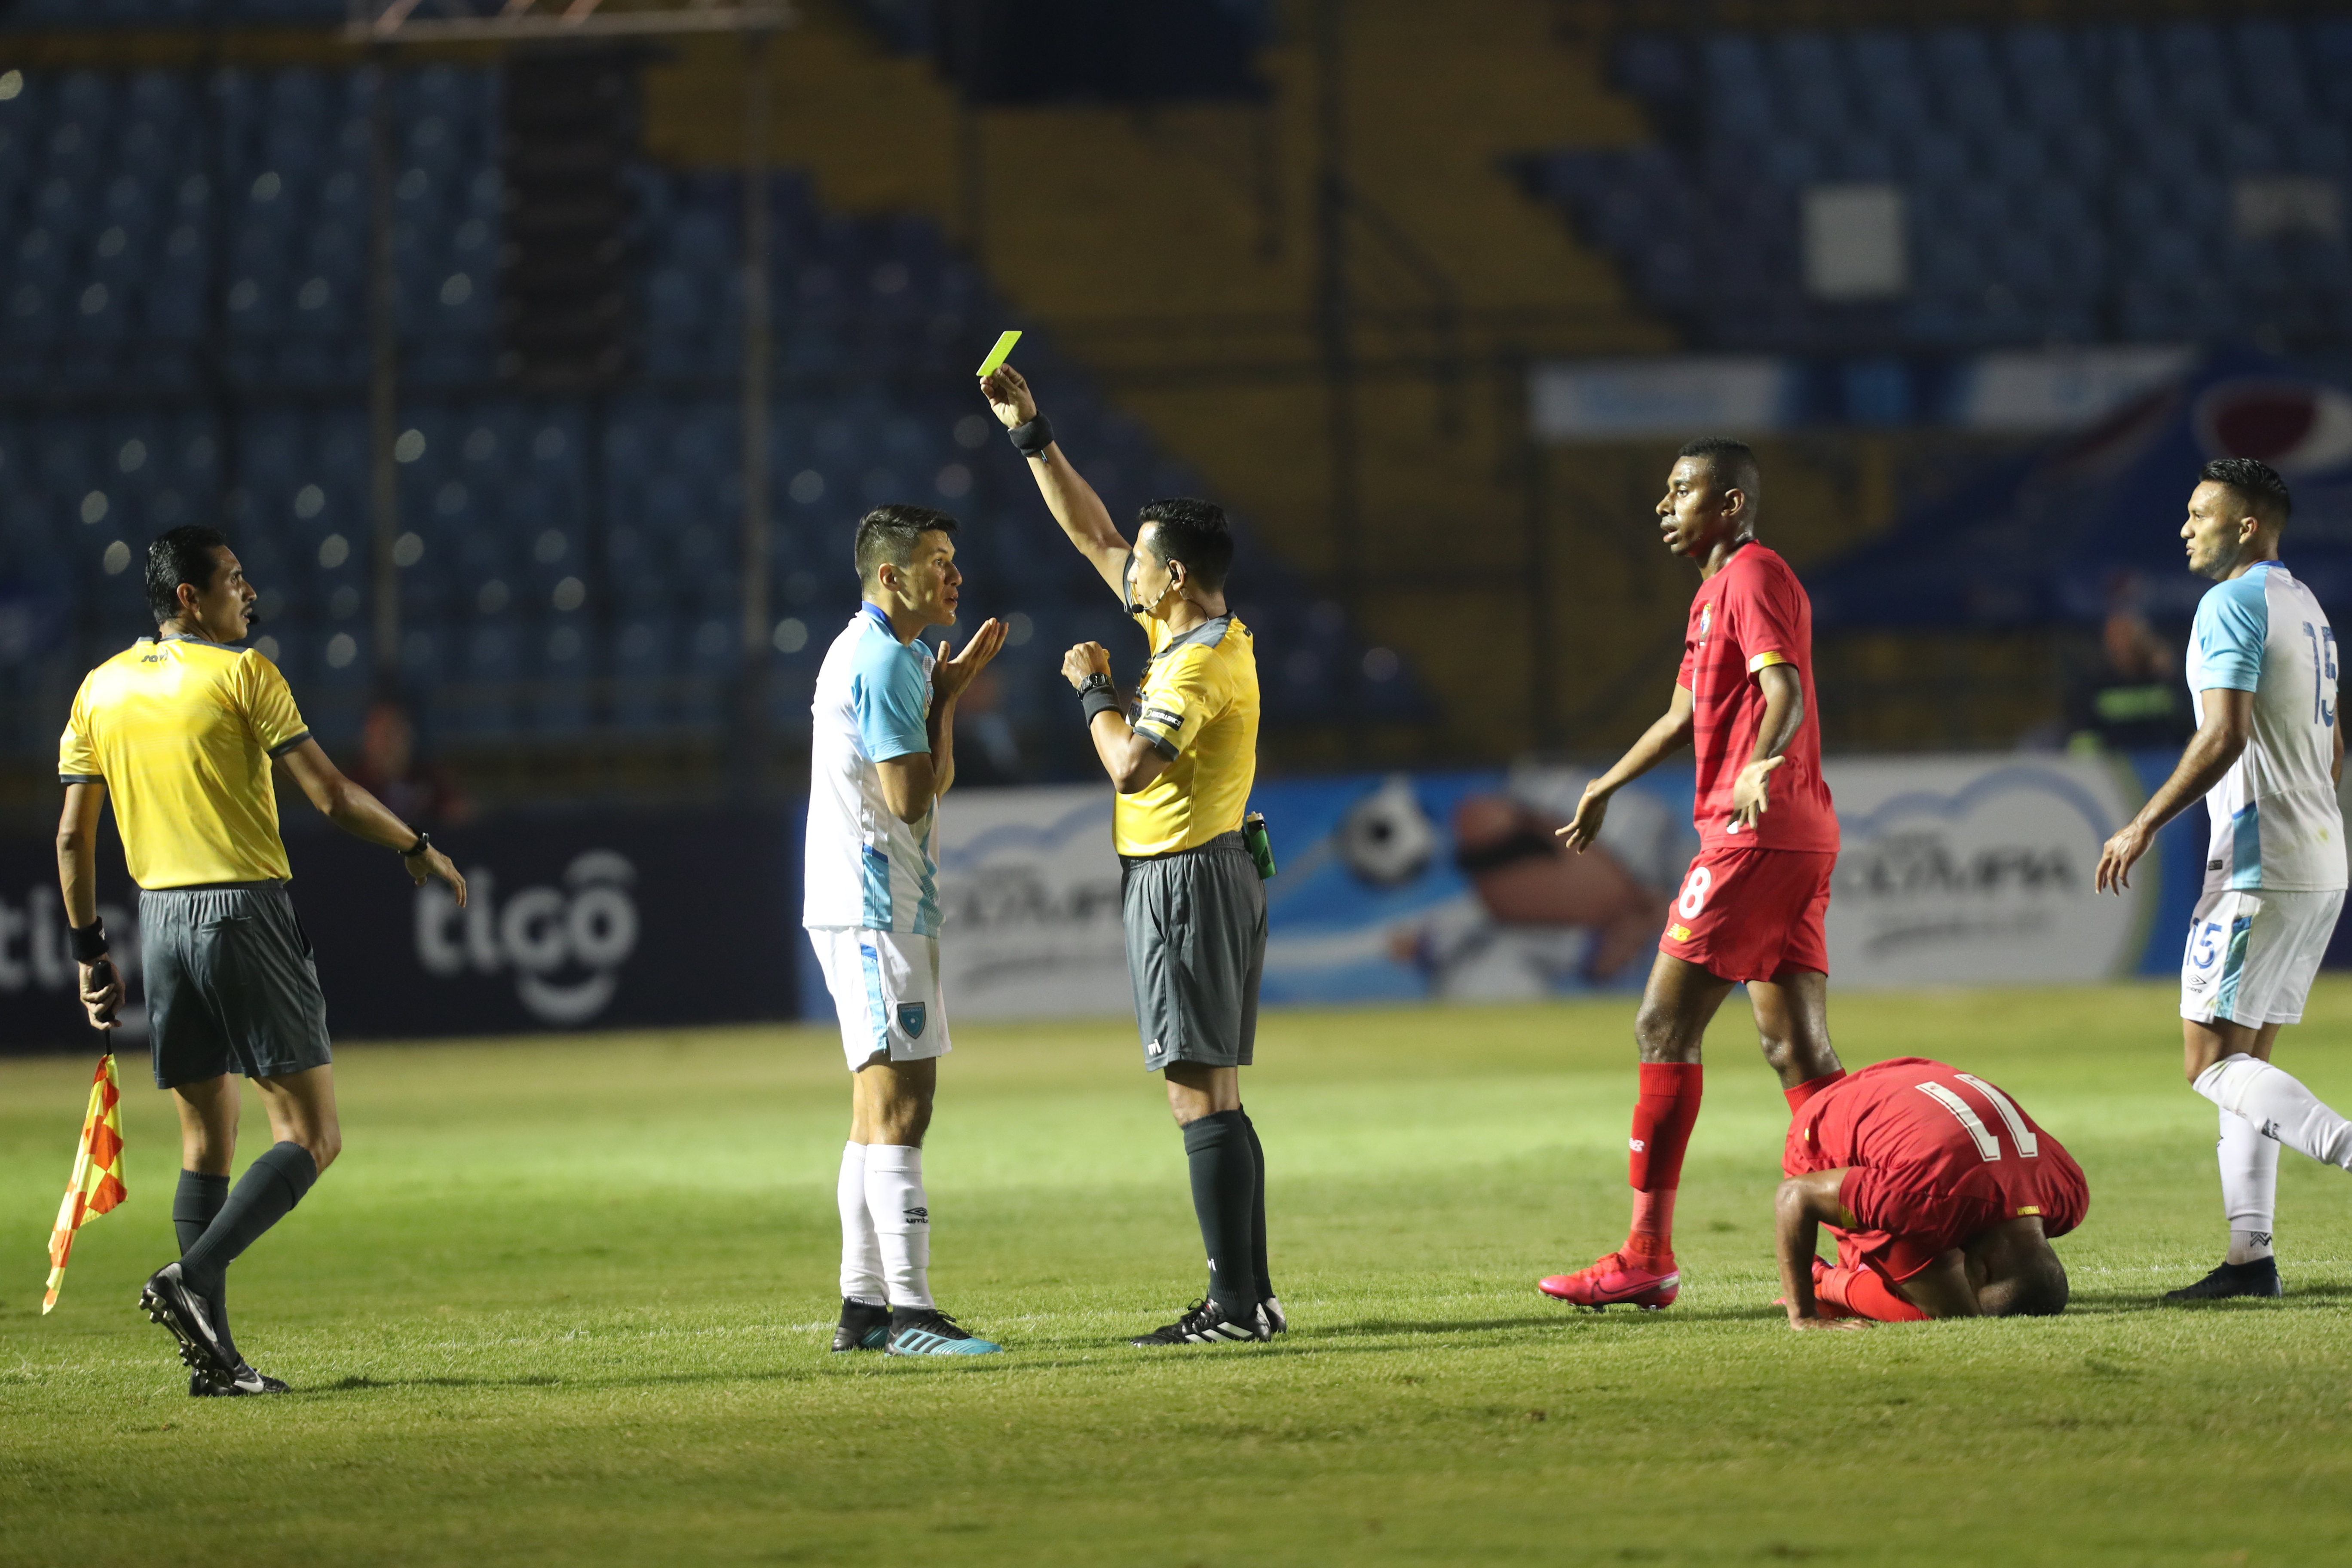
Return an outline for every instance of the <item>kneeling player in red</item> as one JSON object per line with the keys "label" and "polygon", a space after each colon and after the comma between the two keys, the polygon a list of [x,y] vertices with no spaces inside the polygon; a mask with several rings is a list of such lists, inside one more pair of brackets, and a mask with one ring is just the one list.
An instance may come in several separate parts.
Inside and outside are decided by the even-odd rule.
{"label": "kneeling player in red", "polygon": [[[2067,1274],[2048,1240],[2076,1228],[2088,1210],[2087,1183],[2076,1161],[2004,1092],[1979,1078],[1927,1058],[1899,1058],[1869,1067],[1830,1086],[1798,1110],[1788,1136],[1776,1205],[1779,1260],[1791,1328],[1853,1327],[1853,1319],[1900,1321],[1948,1317],[2056,1314],[2068,1301]],[[1828,1226],[1839,1246],[1834,1268],[1814,1256],[1820,1226]]]}
{"label": "kneeling player in red", "polygon": [[1641,1081],[1630,1142],[1633,1213],[1626,1243],[1585,1268],[1539,1281],[1545,1294],[1597,1310],[1614,1302],[1655,1309],[1674,1301],[1681,1282],[1672,1247],[1672,1215],[1684,1154],[1698,1112],[1702,1085],[1701,1044],[1706,1026],[1735,984],[1746,982],[1763,1050],[1793,1109],[1843,1073],[1827,1033],[1825,918],[1839,830],[1822,770],[1811,667],[1810,603],[1790,566],[1754,537],[1761,486],[1753,451],[1737,441],[1707,438],[1683,448],[1657,510],[1667,549],[1694,562],[1703,580],[1688,616],[1685,658],[1668,711],[1585,794],[1561,838],[1580,854],[1599,841],[1611,795],[1687,742],[1696,753],[1694,818],[1702,847],[1673,906],[1635,1024]]}

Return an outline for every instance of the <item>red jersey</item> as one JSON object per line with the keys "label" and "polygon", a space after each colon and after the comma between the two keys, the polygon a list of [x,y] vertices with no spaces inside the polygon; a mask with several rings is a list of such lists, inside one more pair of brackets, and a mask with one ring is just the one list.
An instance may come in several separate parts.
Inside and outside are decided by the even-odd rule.
{"label": "red jersey", "polygon": [[1793,1119],[1784,1150],[1783,1169],[1789,1176],[1847,1167],[1840,1200],[1859,1224],[1851,1234],[1836,1226],[1842,1265],[1854,1258],[1898,1281],[1918,1272],[1943,1252],[1989,1227],[2023,1215],[2038,1215],[2051,1237],[2071,1231],[2087,1213],[2087,1186],[2082,1170],[2054,1137],[2043,1131],[2005,1093],[1982,1079],[1927,1058],[1897,1058],[1856,1071],[1810,1100]]}
{"label": "red jersey", "polygon": [[[1761,543],[1751,542],[1737,550],[1720,571],[1702,584],[1692,604],[1678,684],[1692,692],[1696,769],[1693,818],[1705,849],[1721,847],[1834,852],[1839,847],[1838,825],[1821,770],[1818,714],[1811,662],[1811,601],[1784,559]],[[1801,682],[1805,714],[1769,783],[1769,807],[1752,833],[1738,827],[1731,816],[1733,787],[1739,772],[1752,759],[1766,704],[1756,673],[1773,664],[1793,665]]]}

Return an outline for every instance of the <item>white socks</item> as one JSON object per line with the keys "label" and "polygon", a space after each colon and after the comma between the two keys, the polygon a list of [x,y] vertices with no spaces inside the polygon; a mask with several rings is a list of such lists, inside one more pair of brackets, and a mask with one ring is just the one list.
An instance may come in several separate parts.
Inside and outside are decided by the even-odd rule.
{"label": "white socks", "polygon": [[887,1300],[878,1238],[866,1198],[866,1146],[854,1142],[845,1144],[839,1173],[836,1195],[842,1227],[841,1292],[844,1298],[873,1306],[886,1305]]}
{"label": "white socks", "polygon": [[2262,1136],[2278,1141],[2324,1163],[2352,1171],[2352,1124],[2321,1101],[2294,1077],[2247,1054],[2231,1054],[2200,1074],[2193,1084],[2198,1093],[2253,1125]]}
{"label": "white socks", "polygon": [[865,1150],[865,1201],[877,1238],[889,1303],[894,1309],[934,1306],[928,1286],[929,1222],[921,1176],[921,1151],[914,1146],[870,1145]]}
{"label": "white socks", "polygon": [[2280,1145],[2241,1117],[2224,1110],[2218,1112],[2219,1132],[2217,1153],[2230,1239],[2226,1262],[2235,1266],[2271,1258]]}

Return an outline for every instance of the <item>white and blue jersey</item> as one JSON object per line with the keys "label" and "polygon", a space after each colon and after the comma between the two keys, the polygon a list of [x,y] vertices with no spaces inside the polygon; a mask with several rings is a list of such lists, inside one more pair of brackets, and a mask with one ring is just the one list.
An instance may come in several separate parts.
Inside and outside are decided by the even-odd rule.
{"label": "white and blue jersey", "polygon": [[940,925],[936,857],[937,805],[911,825],[891,811],[883,795],[877,763],[930,750],[927,728],[934,654],[920,639],[901,644],[882,611],[866,603],[831,645],[817,678],[813,706],[812,776],[804,857],[804,926],[937,936]]}
{"label": "white and blue jersey", "polygon": [[2206,797],[2211,833],[2207,858],[2205,890],[2331,891],[2347,889],[2347,858],[2342,816],[2333,779],[2337,675],[2336,640],[2326,616],[2313,594],[2275,560],[2212,587],[2199,604],[2189,649],[2187,677],[2201,724],[2204,691],[2224,689],[2254,692],[2251,732],[2243,753]]}

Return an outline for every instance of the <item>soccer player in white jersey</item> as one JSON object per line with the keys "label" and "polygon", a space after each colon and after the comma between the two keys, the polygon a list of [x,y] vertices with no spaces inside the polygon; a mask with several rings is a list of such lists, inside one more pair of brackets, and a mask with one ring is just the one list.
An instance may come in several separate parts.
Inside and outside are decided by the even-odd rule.
{"label": "soccer player in white jersey", "polygon": [[814,688],[803,922],[835,1000],[853,1086],[851,1130],[836,1186],[843,1233],[842,1314],[833,1350],[884,1349],[894,1354],[986,1354],[1002,1347],[964,1331],[936,1307],[928,1284],[929,1222],[919,1152],[932,1112],[938,1058],[951,1050],[940,989],[937,876],[938,802],[953,782],[953,714],[957,699],[1003,645],[1005,626],[991,618],[953,658],[943,641],[936,655],[919,639],[928,626],[953,625],[962,576],[954,563],[955,519],[925,508],[890,504],[860,519],[854,546],[863,603],[828,650]]}
{"label": "soccer player in white jersey", "polygon": [[2203,467],[2181,530],[2190,570],[2216,581],[2196,612],[2187,670],[2200,726],[2171,777],[2104,847],[2095,884],[2119,889],[2160,828],[2201,794],[2211,819],[2204,886],[2189,933],[2181,971],[2186,1073],[2196,1090],[2220,1107],[2219,1163],[2231,1237],[2226,1260],[2202,1279],[2167,1295],[2173,1301],[2283,1293],[2272,1247],[2279,1144],[2352,1171],[2352,1125],[2270,1060],[2280,1027],[2297,1021],[2346,897],[2347,849],[2336,791],[2345,743],[2338,723],[2336,639],[2316,598],[2278,559],[2278,542],[2292,509],[2287,486],[2265,463],[2222,458]]}

